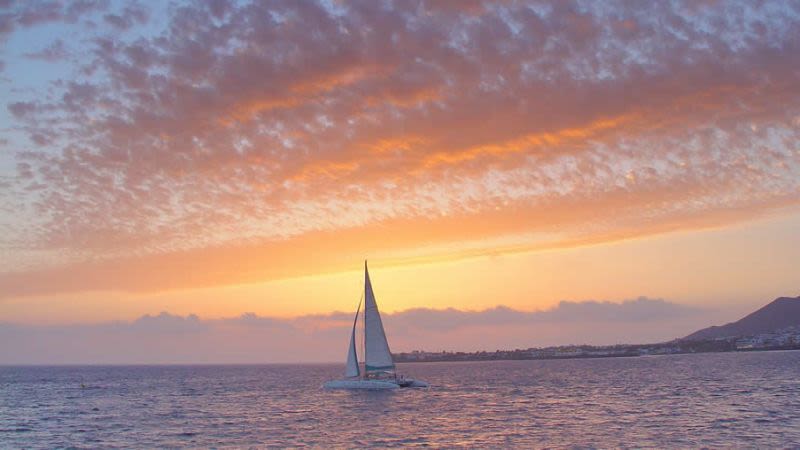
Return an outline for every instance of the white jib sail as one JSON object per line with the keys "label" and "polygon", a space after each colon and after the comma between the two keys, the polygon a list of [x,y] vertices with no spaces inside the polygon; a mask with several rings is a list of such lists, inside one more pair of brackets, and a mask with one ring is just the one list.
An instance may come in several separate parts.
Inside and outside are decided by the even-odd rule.
{"label": "white jib sail", "polygon": [[356,349],[356,339],[355,332],[360,310],[361,302],[359,302],[358,308],[354,319],[347,359],[345,374],[346,377],[359,377],[360,372]]}
{"label": "white jib sail", "polygon": [[365,261],[365,371],[381,371],[392,370],[395,368],[380,316],[371,284],[367,267]]}

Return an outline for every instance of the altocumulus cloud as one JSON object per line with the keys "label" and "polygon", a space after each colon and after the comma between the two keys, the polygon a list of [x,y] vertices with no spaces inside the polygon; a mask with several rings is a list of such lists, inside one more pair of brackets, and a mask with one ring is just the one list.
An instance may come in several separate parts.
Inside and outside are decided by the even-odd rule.
{"label": "altocumulus cloud", "polygon": [[[352,320],[350,312],[303,316],[292,319],[278,319],[247,313],[238,317],[221,319],[201,319],[194,315],[180,316],[163,312],[157,315],[146,315],[134,321],[79,325],[40,326],[0,323],[0,362],[5,364],[26,363],[236,363],[261,362],[337,361],[344,352]],[[621,302],[563,302],[553,309],[539,312],[523,312],[503,307],[479,311],[416,309],[383,316],[394,351],[418,349],[437,350],[473,350],[503,348],[526,348],[531,346],[576,343],[594,343],[645,342],[665,340],[684,335],[713,321],[714,313],[662,300],[643,298]]]}
{"label": "altocumulus cloud", "polygon": [[[569,242],[604,239],[733,222],[798,203],[800,195],[800,6],[793,1],[737,2],[502,2],[476,1],[222,2],[178,2],[164,8],[124,2],[6,2],[0,40],[48,23],[74,27],[83,39],[29,50],[38,56],[91,55],[71,61],[71,74],[38,89],[15,91],[5,106],[13,123],[3,130],[5,166],[18,169],[0,178],[0,248],[10,254],[0,271],[132,255],[159,255],[202,248],[243,248],[241,261],[253,260],[253,252],[279,254],[269,243],[300,241],[313,233],[361,231],[378,224],[408,250],[425,239],[413,237],[413,223],[422,223],[427,242],[470,241],[528,233],[558,233]],[[84,290],[103,277],[88,269],[60,277],[46,276],[53,290]],[[336,249],[346,259],[394,244],[377,239],[344,239],[352,253]],[[177,277],[145,274],[137,278],[154,289],[192,284]],[[255,264],[213,282],[236,282],[259,270]],[[286,263],[287,273],[256,273],[252,279],[295,275],[301,270]],[[0,279],[10,293],[35,282]],[[158,15],[164,25],[136,28]],[[7,73],[18,63],[4,58]],[[134,289],[115,279],[114,288]],[[200,259],[213,266],[215,255]]]}

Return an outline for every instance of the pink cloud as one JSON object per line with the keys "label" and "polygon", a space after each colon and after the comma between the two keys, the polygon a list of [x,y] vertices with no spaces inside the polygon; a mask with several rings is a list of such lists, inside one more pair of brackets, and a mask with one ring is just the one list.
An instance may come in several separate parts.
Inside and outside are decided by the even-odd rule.
{"label": "pink cloud", "polygon": [[32,59],[36,59],[51,62],[62,60],[66,58],[68,54],[64,41],[58,38],[56,41],[39,51],[35,52],[26,53],[25,56]]}
{"label": "pink cloud", "polygon": [[108,8],[108,0],[79,0],[68,2],[41,0],[19,1],[8,0],[0,3],[0,40],[19,27],[24,28],[56,22],[74,23],[79,19],[95,12],[104,10]]}
{"label": "pink cloud", "polygon": [[[221,319],[201,319],[194,315],[182,316],[163,312],[156,315],[145,315],[131,322],[42,326],[0,323],[0,336],[7,345],[0,348],[0,359],[9,364],[64,363],[253,363],[274,362],[343,361],[352,319],[352,313],[336,313],[280,319],[245,313],[238,317]],[[503,307],[481,311],[443,310],[410,310],[393,314],[384,314],[384,322],[393,350],[398,352],[422,349],[431,351],[450,350],[470,351],[570,344],[609,344],[635,342],[656,342],[680,337],[716,321],[733,318],[713,311],[701,310],[662,300],[643,298],[618,303],[590,301],[584,302],[564,302],[549,311],[523,312]]]}
{"label": "pink cloud", "polygon": [[[170,253],[209,247],[266,244],[307,235],[417,220],[443,225],[454,217],[493,224],[492,234],[565,229],[577,240],[588,239],[583,215],[567,213],[567,209],[589,209],[602,237],[654,229],[653,223],[733,221],[800,200],[800,154],[796,152],[800,53],[800,15],[793,3],[769,2],[762,7],[732,3],[705,6],[659,3],[637,5],[557,3],[540,5],[497,2],[400,2],[388,4],[367,1],[342,4],[275,2],[191,4],[171,9],[167,28],[155,36],[127,36],[108,29],[93,39],[94,54],[75,71],[83,74],[54,87],[59,94],[8,104],[17,131],[28,134],[35,150],[20,151],[19,192],[32,185],[39,189],[24,196],[36,216],[23,234],[26,248],[62,252],[74,259]],[[17,11],[14,21],[30,25],[68,14],[55,2],[35,11]],[[111,26],[134,32],[149,13],[133,5],[127,21],[110,13]],[[503,215],[553,218],[519,222],[499,220]]]}

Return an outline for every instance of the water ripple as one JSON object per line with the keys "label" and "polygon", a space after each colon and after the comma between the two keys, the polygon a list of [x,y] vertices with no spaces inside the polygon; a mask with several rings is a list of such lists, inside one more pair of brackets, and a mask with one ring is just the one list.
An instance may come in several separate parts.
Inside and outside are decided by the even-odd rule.
{"label": "water ripple", "polygon": [[639,358],[461,363],[405,364],[401,370],[431,382],[432,389],[389,392],[326,391],[319,388],[325,380],[338,376],[341,367],[335,365],[42,367],[0,367],[0,447],[49,448],[53,447],[128,448],[132,447],[305,446],[328,447],[627,447],[794,447],[800,445],[800,384],[797,380],[800,352],[773,352],[765,353],[685,355]]}

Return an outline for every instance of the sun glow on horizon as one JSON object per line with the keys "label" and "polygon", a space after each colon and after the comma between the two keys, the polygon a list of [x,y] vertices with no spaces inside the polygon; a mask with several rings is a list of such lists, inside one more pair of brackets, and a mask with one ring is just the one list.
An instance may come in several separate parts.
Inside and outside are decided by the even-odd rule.
{"label": "sun glow on horizon", "polygon": [[800,247],[800,96],[800,11],[793,2],[769,0],[764,3],[625,3],[555,2],[546,7],[514,2],[262,2],[109,2],[0,2],[0,103],[0,324],[107,323],[167,312],[164,321],[180,327],[188,316],[221,321],[248,313],[265,323],[353,309],[361,290],[360,262],[368,258],[382,311],[399,314],[415,308],[479,312],[502,305],[523,312],[550,310],[563,300],[619,302],[644,296],[698,308],[725,309],[793,293],[797,288],[795,248]]}
{"label": "sun glow on horizon", "polygon": [[[768,283],[772,289],[767,295],[779,296],[795,289],[793,274],[780,269],[793,258],[792,244],[800,239],[794,231],[800,222],[798,213],[785,217],[775,217],[733,227],[666,234],[566,248],[488,254],[423,261],[370,259],[370,275],[383,312],[394,313],[416,308],[445,309],[455,306],[464,311],[480,311],[500,306],[531,312],[550,309],[563,300],[622,300],[648,295],[717,308],[761,300],[761,283]],[[210,287],[137,293],[116,291],[81,292],[65,295],[55,302],[50,295],[13,298],[0,301],[0,317],[22,323],[54,324],[129,320],[163,311],[182,315],[195,314],[208,319],[236,317],[244,313],[287,319],[308,315],[352,311],[363,289],[363,265],[348,270],[267,281]],[[747,280],[752,268],[750,261],[760,261],[759,280]],[[686,265],[705,268],[702,272],[685,273]]]}

